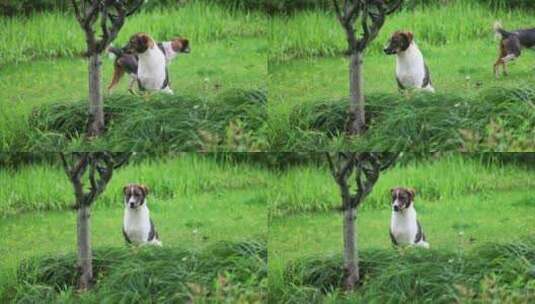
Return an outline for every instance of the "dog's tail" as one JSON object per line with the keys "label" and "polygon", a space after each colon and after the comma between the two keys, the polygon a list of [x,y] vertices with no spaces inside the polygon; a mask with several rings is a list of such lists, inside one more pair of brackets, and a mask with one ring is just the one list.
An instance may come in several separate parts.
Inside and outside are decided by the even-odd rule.
{"label": "dog's tail", "polygon": [[124,52],[121,48],[113,47],[113,45],[110,45],[107,49],[107,50],[109,57],[111,60],[115,60],[117,58],[122,56]]}
{"label": "dog's tail", "polygon": [[499,21],[495,21],[493,27],[494,32],[496,33],[496,37],[499,39],[503,39],[507,38],[512,35],[514,34],[505,30],[504,30],[502,25]]}

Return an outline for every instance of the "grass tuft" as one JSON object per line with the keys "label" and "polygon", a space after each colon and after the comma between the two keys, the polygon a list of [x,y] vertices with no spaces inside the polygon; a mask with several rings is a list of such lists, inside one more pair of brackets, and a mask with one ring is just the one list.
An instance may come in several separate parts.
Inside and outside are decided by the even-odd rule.
{"label": "grass tuft", "polygon": [[342,285],[342,260],[341,256],[311,257],[303,258],[288,264],[284,272],[282,282],[269,283],[273,291],[274,302],[295,303],[319,303],[329,300],[336,302],[353,301],[391,303],[401,303],[409,301],[441,303],[462,302],[485,303],[489,301],[496,301],[510,303],[529,303],[535,300],[535,279],[529,272],[535,263],[535,238],[528,238],[506,244],[486,244],[471,251],[458,253],[412,248],[396,250],[367,250],[361,252],[360,265],[364,284],[354,293],[344,295],[340,289]]}
{"label": "grass tuft", "polygon": [[[186,153],[184,154],[172,154],[160,158],[145,154],[137,154],[131,158],[131,164],[117,171],[107,189],[94,205],[98,208],[103,207],[122,208],[122,187],[129,183],[142,183],[147,185],[151,190],[152,199],[159,201],[174,200],[180,198],[196,198],[203,194],[243,190],[259,187],[263,188],[267,185],[270,174],[253,164],[238,164],[232,161],[217,161],[208,157]],[[0,180],[3,185],[0,189],[0,218],[26,212],[39,211],[52,211],[69,210],[73,204],[73,195],[72,188],[59,163],[59,155],[49,154],[50,159],[56,159],[56,164],[28,165],[13,169],[4,168],[0,170]],[[138,157],[144,160],[137,161]]]}
{"label": "grass tuft", "polygon": [[[455,200],[465,195],[507,191],[526,188],[525,182],[532,179],[530,171],[514,165],[504,166],[484,160],[479,155],[472,158],[447,155],[435,160],[430,159],[426,161],[410,161],[403,165],[404,158],[412,158],[415,154],[405,153],[400,160],[400,164],[383,173],[373,191],[366,199],[362,208],[381,209],[389,209],[390,189],[398,186],[413,187],[417,193],[417,201],[430,202],[439,202],[443,200]],[[278,191],[269,192],[269,201],[270,215],[274,217],[282,217],[293,214],[330,211],[338,209],[340,205],[339,191],[326,167],[297,166],[284,172],[272,187]]]}
{"label": "grass tuft", "polygon": [[[193,48],[201,43],[238,37],[258,37],[265,34],[265,16],[260,13],[226,9],[222,6],[211,3],[198,1],[192,1],[185,5],[147,12],[143,11],[128,18],[115,43],[120,46],[126,43],[129,37],[137,32],[148,32],[155,40],[164,41],[176,36],[186,37],[193,43]],[[3,30],[0,40],[0,66],[4,64],[25,62],[37,59],[65,57],[79,57],[84,51],[86,45],[84,35],[71,10],[65,13],[57,12],[38,13],[25,18],[14,18],[0,17],[0,26]]]}
{"label": "grass tuft", "polygon": [[[378,94],[367,96],[367,108],[369,131],[365,137],[341,144],[364,150],[383,151],[396,150],[417,152],[422,154],[440,151],[526,151],[535,148],[535,89],[528,87],[492,88],[483,91],[475,97],[468,97],[451,94],[410,93],[404,96]],[[290,116],[290,125],[295,126],[294,131],[298,133],[287,137],[300,142],[287,142],[287,147],[300,146],[315,150],[322,150],[342,140],[348,102],[344,99],[335,101],[322,101],[295,107]]]}
{"label": "grass tuft", "polygon": [[[104,101],[105,120],[108,128],[104,138],[92,143],[111,150],[158,151],[171,151],[204,150],[219,146],[242,144],[239,137],[238,142],[230,141],[235,132],[252,132],[260,128],[266,119],[266,93],[258,90],[246,91],[236,89],[222,93],[214,102],[191,97],[159,94],[151,96],[149,100],[128,95],[112,95]],[[47,104],[35,109],[30,116],[28,123],[31,129],[35,130],[28,140],[29,147],[44,150],[55,150],[72,144],[76,146],[86,144],[83,140],[88,117],[86,100],[75,102]],[[249,140],[246,144],[255,145],[254,140]]]}
{"label": "grass tuft", "polygon": [[18,271],[15,284],[6,293],[6,297],[1,301],[30,302],[55,302],[61,299],[69,303],[94,303],[96,300],[113,303],[149,302],[154,303],[216,302],[253,303],[261,302],[266,297],[267,253],[266,240],[250,240],[235,243],[225,242],[216,243],[200,251],[196,251],[170,247],[156,248],[152,247],[130,248],[100,248],[94,251],[95,290],[79,297],[75,292],[77,275],[75,254],[71,254],[33,258],[22,263]]}
{"label": "grass tuft", "polygon": [[[499,9],[491,12],[488,5],[478,3],[472,0],[459,0],[455,1],[442,1],[439,5],[429,6],[419,6],[412,10],[406,10],[390,16],[376,39],[369,46],[367,52],[375,54],[381,54],[386,42],[395,30],[409,30],[413,32],[417,41],[424,49],[430,46],[445,46],[457,43],[482,39],[491,42],[493,38],[492,23],[496,20],[504,20],[509,28],[517,28],[531,23],[531,16],[527,11]],[[270,50],[270,61],[274,63],[281,63],[300,58],[329,57],[341,55],[347,51],[347,43],[342,29],[338,23],[333,11],[310,10],[296,13],[290,17],[282,16],[274,16],[270,22],[270,36],[272,48]]]}

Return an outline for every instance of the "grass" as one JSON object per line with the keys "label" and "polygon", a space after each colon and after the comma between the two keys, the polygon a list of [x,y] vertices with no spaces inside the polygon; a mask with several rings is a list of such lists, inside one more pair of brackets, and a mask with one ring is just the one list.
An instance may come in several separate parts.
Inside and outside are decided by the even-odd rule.
{"label": "grass", "polygon": [[[448,4],[433,6],[421,6],[416,9],[403,11],[389,17],[376,40],[369,47],[367,52],[371,55],[382,55],[385,42],[394,31],[401,29],[409,30],[413,32],[421,48],[426,49],[430,47],[448,47],[452,45],[482,40],[486,42],[491,42],[493,36],[492,25],[495,20],[502,20],[508,28],[517,28],[530,23],[530,14],[522,10],[492,10],[487,6],[479,4],[475,1],[462,1],[452,1]],[[290,17],[278,16],[270,19],[270,39],[274,47],[270,49],[270,63],[279,63],[301,58],[330,57],[343,54],[347,48],[347,44],[343,30],[337,22],[334,12],[327,12],[319,10],[298,12]]]}
{"label": "grass", "polygon": [[[406,164],[398,165],[384,173],[381,177],[363,206],[366,209],[383,210],[389,207],[390,189],[399,186],[407,186],[416,189],[418,200],[431,204],[439,203],[444,200],[449,201],[468,195],[483,195],[488,192],[505,192],[517,189],[533,187],[534,174],[530,170],[514,166],[504,166],[483,160],[480,155],[472,154],[474,158],[462,157],[455,155],[444,156],[437,160],[421,161],[410,161]],[[275,186],[279,191],[270,193],[270,217],[283,217],[294,214],[331,211],[340,207],[339,191],[326,167],[297,166],[282,173]],[[402,156],[401,160],[412,157],[409,153]]]}
{"label": "grass", "polygon": [[[106,191],[99,199],[95,208],[117,208],[122,207],[122,188],[125,184],[135,182],[144,183],[150,188],[152,197],[157,200],[167,201],[177,199],[186,200],[195,198],[202,194],[211,194],[215,195],[219,192],[245,191],[250,188],[263,187],[267,185],[269,175],[257,166],[230,162],[218,161],[192,153],[177,153],[171,154],[167,157],[156,158],[146,157],[144,153],[138,153],[131,157],[129,165],[119,169],[115,174]],[[25,166],[15,169],[3,168],[0,172],[0,179],[3,186],[0,190],[0,217],[4,218],[26,212],[65,211],[71,208],[74,198],[70,184],[59,163],[59,155],[56,155],[56,164],[49,164]]]}
{"label": "grass", "polygon": [[8,292],[4,300],[11,300],[19,303],[28,302],[97,303],[107,302],[112,303],[160,303],[195,302],[226,303],[230,301],[236,303],[260,303],[266,298],[267,254],[265,242],[243,241],[238,243],[226,242],[218,242],[202,250],[189,250],[178,247],[158,248],[140,248],[135,250],[128,248],[102,248],[95,251],[95,275],[98,279],[96,291],[80,296],[74,291],[77,280],[77,274],[75,269],[76,257],[72,254],[34,258],[22,263],[17,273],[16,283]]}
{"label": "grass", "polygon": [[[192,1],[185,5],[175,5],[165,9],[138,13],[127,20],[116,41],[117,45],[124,45],[132,34],[138,32],[147,32],[158,41],[167,40],[178,35],[186,37],[193,43],[193,47],[211,42],[233,39],[240,37],[259,37],[265,34],[265,26],[266,18],[263,14],[255,12],[244,12],[237,10],[229,10],[211,3],[199,1]],[[77,57],[84,52],[86,45],[84,35],[75,18],[72,10],[66,13],[52,12],[31,15],[27,18],[14,18],[0,17],[0,26],[4,29],[3,34],[0,38],[0,66],[10,63],[20,63],[39,59],[63,57]]]}
{"label": "grass", "polygon": [[[491,29],[493,21],[500,19],[506,28],[529,27],[531,20],[528,13],[518,10],[509,11],[501,10],[494,11],[470,1],[456,1],[443,6],[418,8],[412,11],[404,11],[391,17],[364,57],[364,89],[367,96],[390,94],[399,96],[394,76],[395,59],[382,54],[381,49],[393,31],[399,29],[412,30],[430,68],[433,83],[442,100],[445,96],[472,101],[494,87],[509,90],[519,88],[530,88],[535,79],[533,64],[534,53],[528,50],[510,66],[511,76],[495,79],[491,68],[497,56],[497,42]],[[329,102],[345,100],[349,94],[348,83],[348,61],[342,54],[346,48],[344,34],[333,15],[320,11],[307,11],[288,17],[274,17],[270,24],[270,40],[274,46],[269,53],[269,129],[266,135],[272,150],[303,151],[340,149],[340,137],[328,138],[324,129],[306,133],[292,117],[304,109]],[[523,137],[520,144],[518,140],[504,140],[502,147],[487,145],[472,147],[475,151],[490,150],[499,151],[503,148],[508,151],[532,151],[534,143],[530,142],[533,118],[527,120],[511,117],[503,121],[496,120],[483,126],[480,136],[493,133],[502,133],[503,137]],[[394,108],[386,107],[401,116],[396,118],[409,124],[427,113],[421,109],[421,102],[405,106],[396,104]],[[438,104],[435,110],[445,115],[451,114],[449,105],[429,97],[431,105]],[[384,150],[390,143],[387,138],[382,137],[370,149]],[[396,132],[394,126],[396,117],[392,116],[392,125],[378,125],[378,132]],[[451,144],[442,138],[436,142],[443,149],[452,150]],[[492,100],[498,103],[491,106],[496,109],[508,104],[505,100]],[[446,120],[439,117],[430,127],[440,127]],[[477,108],[489,106],[483,99],[473,105]],[[454,120],[463,119],[465,113],[452,113],[458,116],[448,117]],[[521,111],[527,115],[534,113],[533,107],[528,105],[527,109]],[[431,151],[422,141],[415,146]],[[459,132],[456,128],[450,127],[444,131]],[[515,124],[514,128],[508,128],[506,124]],[[400,97],[400,101],[411,102]],[[464,150],[458,146],[452,149]],[[487,120],[496,118],[491,116]]]}
{"label": "grass", "polygon": [[35,131],[29,137],[26,144],[29,150],[61,151],[72,150],[77,151],[91,149],[121,151],[197,151],[216,150],[220,146],[233,151],[249,150],[253,151],[258,149],[257,138],[250,135],[264,125],[266,118],[266,94],[262,91],[253,91],[231,90],[216,96],[216,101],[199,100],[194,97],[161,94],[150,98],[150,103],[143,97],[133,97],[129,95],[119,95],[111,96],[104,101],[105,105],[104,111],[107,129],[105,135],[88,143],[85,139],[87,116],[87,101],[50,104],[35,109],[29,119],[30,128]]}
{"label": "grass", "polygon": [[[358,242],[362,255],[361,265],[365,276],[364,284],[357,292],[346,296],[340,290],[340,255],[342,248],[342,219],[340,214],[331,210],[339,205],[336,188],[325,168],[298,168],[281,177],[274,206],[270,206],[269,243],[269,293],[271,303],[351,303],[355,302],[376,303],[400,303],[407,301],[418,303],[452,302],[485,303],[491,301],[510,303],[529,303],[535,296],[535,279],[533,272],[535,265],[533,234],[535,223],[531,172],[515,166],[490,164],[475,159],[444,156],[438,160],[412,163],[394,168],[383,175],[360,211],[357,219]],[[419,218],[431,247],[431,251],[406,250],[396,251],[392,249],[388,231],[391,211],[388,207],[388,189],[395,185],[414,187],[417,191],[415,203]]]}
{"label": "grass", "polygon": [[531,151],[535,144],[535,92],[529,87],[506,88],[493,88],[481,91],[477,96],[470,98],[452,94],[439,93],[435,94],[419,94],[411,93],[401,96],[390,94],[378,94],[368,95],[366,108],[369,131],[361,138],[345,138],[341,136],[345,129],[347,108],[348,103],[347,99],[319,102],[295,107],[289,117],[290,125],[294,127],[286,135],[286,139],[282,136],[271,143],[276,146],[282,146],[287,150],[312,151],[339,150],[408,151],[423,153],[441,151]]}
{"label": "grass", "polygon": [[350,302],[379,303],[403,303],[407,302],[422,303],[487,303],[491,302],[510,303],[531,303],[535,298],[535,274],[533,266],[535,248],[533,238],[526,238],[502,244],[486,244],[463,253],[434,250],[414,250],[404,251],[384,250],[365,250],[361,256],[361,270],[364,277],[364,282],[357,292],[347,295],[337,290],[342,284],[343,277],[342,260],[340,256],[303,258],[289,265],[283,276],[288,283],[282,290],[270,290],[270,302],[275,303],[346,303]]}

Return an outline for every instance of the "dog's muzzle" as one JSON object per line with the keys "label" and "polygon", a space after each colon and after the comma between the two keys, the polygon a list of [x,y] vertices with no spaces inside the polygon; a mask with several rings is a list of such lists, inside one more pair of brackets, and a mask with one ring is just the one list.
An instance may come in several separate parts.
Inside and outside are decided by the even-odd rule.
{"label": "dog's muzzle", "polygon": [[390,55],[396,54],[396,53],[393,49],[387,48],[385,48],[384,51],[385,54]]}
{"label": "dog's muzzle", "polygon": [[128,54],[135,54],[135,50],[128,45],[122,48],[122,52]]}
{"label": "dog's muzzle", "polygon": [[394,212],[398,212],[402,210],[401,209],[399,206],[396,205],[394,206],[393,207]]}
{"label": "dog's muzzle", "polygon": [[132,209],[136,208],[135,207],[135,203],[129,203],[129,207]]}

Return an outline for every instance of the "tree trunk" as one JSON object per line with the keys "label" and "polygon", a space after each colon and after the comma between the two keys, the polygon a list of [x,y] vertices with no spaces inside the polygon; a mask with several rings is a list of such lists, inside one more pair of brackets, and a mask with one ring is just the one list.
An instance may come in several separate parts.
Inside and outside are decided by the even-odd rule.
{"label": "tree trunk", "polygon": [[344,285],[345,289],[349,291],[354,289],[360,278],[359,273],[358,258],[358,254],[356,249],[357,245],[355,219],[356,221],[356,208],[349,206],[344,209],[343,233],[344,239],[344,269],[346,274],[345,279]]}
{"label": "tree trunk", "polygon": [[94,137],[100,135],[104,130],[104,114],[102,97],[101,82],[101,60],[99,54],[92,54],[89,58],[89,116],[87,136]]}
{"label": "tree trunk", "polygon": [[90,210],[90,206],[83,205],[79,207],[77,219],[77,232],[78,254],[78,265],[80,273],[79,284],[78,289],[83,291],[90,289],[93,276],[92,260],[91,237]]}
{"label": "tree trunk", "polygon": [[349,119],[347,128],[350,135],[362,134],[365,129],[365,117],[363,84],[362,65],[362,52],[358,51],[352,51],[349,67],[350,91],[350,96]]}

